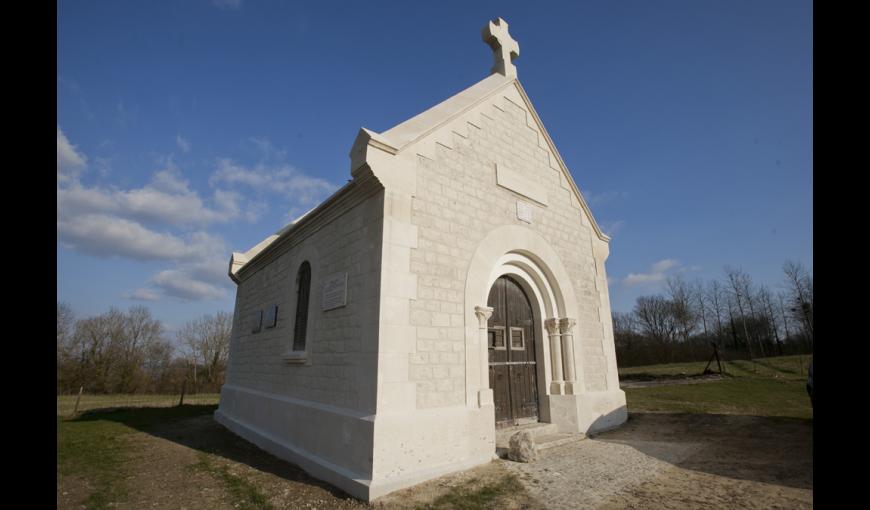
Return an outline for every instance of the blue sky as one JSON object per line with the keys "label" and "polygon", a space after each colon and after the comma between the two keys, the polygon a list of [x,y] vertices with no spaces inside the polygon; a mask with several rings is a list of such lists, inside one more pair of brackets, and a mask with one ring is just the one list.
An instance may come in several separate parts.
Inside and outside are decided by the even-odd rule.
{"label": "blue sky", "polygon": [[813,267],[812,3],[803,1],[429,2],[303,2],[208,0],[133,2],[67,0],[57,4],[57,79],[58,199],[57,292],[81,317],[144,303],[172,329],[199,315],[232,309],[236,291],[226,275],[229,252],[246,250],[322,200],[350,178],[348,152],[360,126],[381,132],[485,78],[493,62],[479,31],[489,19],[504,17],[520,46],[519,77],[597,219],[612,238],[607,266],[613,310],[629,311],[638,295],[661,291],[663,277],[677,273],[707,279],[721,277],[725,264],[744,269],[759,283],[775,286],[782,280],[781,265],[787,258]]}

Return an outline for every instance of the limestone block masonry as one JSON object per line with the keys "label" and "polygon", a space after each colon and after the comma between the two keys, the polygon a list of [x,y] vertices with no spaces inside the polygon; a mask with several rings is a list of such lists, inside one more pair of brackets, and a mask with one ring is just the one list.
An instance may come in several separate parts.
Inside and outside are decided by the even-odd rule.
{"label": "limestone block masonry", "polygon": [[[536,345],[536,383],[538,420],[555,424],[561,432],[594,432],[617,426],[626,420],[625,398],[618,381],[605,266],[610,240],[601,231],[515,74],[519,45],[509,37],[507,23],[500,18],[485,26],[482,37],[493,50],[495,64],[489,77],[415,117],[379,134],[362,128],[350,152],[352,181],[309,213],[245,253],[233,253],[228,272],[238,285],[227,379],[215,419],[239,435],[361,499],[369,500],[443,474],[488,462],[495,456],[495,407],[489,372],[487,322],[494,310],[487,302],[490,287],[503,274],[517,282],[531,304]],[[298,269],[306,260],[312,268],[305,350],[293,351]],[[347,274],[346,304],[330,310],[321,310],[321,284],[329,276]],[[277,326],[252,333],[251,318],[277,304]]]}

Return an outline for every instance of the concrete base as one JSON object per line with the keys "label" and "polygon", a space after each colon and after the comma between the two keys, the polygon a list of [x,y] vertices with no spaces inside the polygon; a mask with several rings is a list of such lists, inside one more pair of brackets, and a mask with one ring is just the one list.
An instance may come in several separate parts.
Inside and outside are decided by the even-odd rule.
{"label": "concrete base", "polygon": [[367,415],[349,410],[228,385],[222,387],[220,408],[215,412],[215,419],[235,434],[280,458],[297,465],[316,478],[329,482],[357,498],[367,501],[439,476],[490,462],[495,458],[495,432],[494,407],[470,408],[465,407],[437,408],[405,413]]}
{"label": "concrete base", "polygon": [[409,413],[377,415],[375,421],[374,473],[370,489],[370,500],[439,476],[490,462],[495,458],[495,426],[494,407],[469,408],[464,406],[424,409]]}
{"label": "concrete base", "polygon": [[589,434],[599,432],[617,427],[627,420],[627,411],[625,393],[621,390],[602,392],[588,392],[575,395],[548,395],[544,397],[545,405],[549,406],[551,417],[551,422],[557,425],[560,433],[578,433]]}
{"label": "concrete base", "polygon": [[361,499],[368,500],[371,482],[372,460],[373,416],[350,410],[224,384],[221,392],[220,407],[215,413],[215,419],[231,431],[268,452],[299,466],[314,477],[324,480]]}

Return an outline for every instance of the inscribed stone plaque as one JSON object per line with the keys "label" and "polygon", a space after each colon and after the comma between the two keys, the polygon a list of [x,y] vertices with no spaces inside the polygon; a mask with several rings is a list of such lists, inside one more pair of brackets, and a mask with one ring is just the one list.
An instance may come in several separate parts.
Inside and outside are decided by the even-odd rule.
{"label": "inscribed stone plaque", "polygon": [[277,317],[278,305],[273,305],[268,309],[266,313],[265,328],[274,328],[277,323]]}
{"label": "inscribed stone plaque", "polygon": [[525,202],[517,201],[516,205],[517,209],[517,218],[527,223],[532,223],[532,206]]}
{"label": "inscribed stone plaque", "polygon": [[252,328],[251,333],[257,333],[261,331],[262,322],[263,316],[263,310],[258,310],[252,314]]}
{"label": "inscribed stone plaque", "polygon": [[533,200],[545,206],[548,206],[548,195],[546,189],[541,183],[518,171],[506,167],[502,164],[496,163],[496,180],[498,185],[508,189]]}
{"label": "inscribed stone plaque", "polygon": [[321,298],[322,296],[322,310],[325,311],[341,307],[346,305],[347,285],[347,273],[340,273],[326,278],[322,285]]}

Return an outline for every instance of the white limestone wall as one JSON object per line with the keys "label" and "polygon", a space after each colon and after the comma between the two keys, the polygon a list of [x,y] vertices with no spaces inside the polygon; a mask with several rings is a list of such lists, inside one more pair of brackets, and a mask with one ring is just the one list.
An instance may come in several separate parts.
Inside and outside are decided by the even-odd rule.
{"label": "white limestone wall", "polygon": [[[310,229],[306,238],[288,244],[259,263],[260,267],[247,270],[238,286],[226,379],[216,419],[241,436],[362,498],[367,497],[372,468],[373,416],[376,404],[378,329],[382,239],[383,189],[314,229]],[[312,271],[306,354],[291,356],[296,304],[296,277],[300,264],[306,260],[311,264]],[[327,312],[321,309],[321,284],[325,276],[347,272],[347,305]],[[252,318],[257,310],[265,309],[274,304],[278,305],[277,327],[252,333]]]}
{"label": "white limestone wall", "polygon": [[[431,158],[419,156],[417,168],[417,192],[412,202],[412,222],[418,230],[417,248],[411,251],[411,271],[417,275],[418,299],[411,301],[411,323],[417,327],[416,349],[411,355],[410,379],[416,382],[416,401],[419,409],[464,404],[465,307],[483,303],[463,303],[465,278],[470,259],[486,234],[501,225],[513,224],[531,229],[540,234],[556,250],[571,280],[559,284],[572,286],[578,302],[578,308],[567,313],[578,321],[574,331],[576,364],[582,365],[583,383],[586,392],[618,390],[618,380],[607,375],[615,366],[604,263],[608,245],[598,238],[549,152],[520,99],[509,90],[490,105],[484,105],[464,131],[440,135],[450,142],[436,145]],[[512,169],[543,188],[546,194],[546,206],[496,184],[496,164]],[[532,211],[531,224],[517,219],[517,200],[530,204]]]}
{"label": "white limestone wall", "polygon": [[[470,310],[486,302],[465,302],[470,263],[487,235],[505,225],[517,225],[546,240],[548,257],[553,250],[564,268],[557,283],[572,294],[573,309],[565,310],[565,316],[578,320],[573,333],[579,395],[557,395],[550,402],[547,385],[539,382],[541,417],[561,419],[564,431],[593,431],[614,426],[625,421],[624,395],[618,387],[604,265],[608,247],[595,233],[580,204],[525,107],[517,88],[509,87],[500,93],[398,154],[376,149],[380,139],[351,153],[355,161],[366,161],[386,186],[380,347],[378,366],[378,402],[374,425],[373,469],[370,498],[446,473],[487,462],[494,457],[494,407],[480,400],[470,386],[478,378],[467,370],[476,347],[477,322],[469,323]],[[496,165],[513,170],[533,184],[532,194],[545,205],[497,185]],[[517,219],[517,200],[529,204],[533,212],[530,224]],[[489,262],[494,270],[501,252]],[[390,131],[381,140],[390,142]]]}

